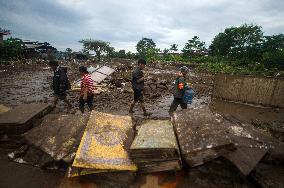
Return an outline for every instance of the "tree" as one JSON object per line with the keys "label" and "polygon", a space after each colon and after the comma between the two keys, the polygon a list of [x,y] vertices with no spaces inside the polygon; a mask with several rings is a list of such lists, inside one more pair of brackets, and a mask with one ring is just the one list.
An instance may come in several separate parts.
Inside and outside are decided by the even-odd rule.
{"label": "tree", "polygon": [[111,49],[110,47],[110,43],[108,42],[102,41],[100,40],[86,39],[84,40],[82,40],[78,42],[83,43],[83,45],[84,49],[94,51],[96,54],[97,59],[98,57],[98,61],[102,60],[101,59],[101,54],[106,53]]}
{"label": "tree", "polygon": [[119,50],[117,54],[117,57],[120,58],[126,58],[126,54],[125,50]]}
{"label": "tree", "polygon": [[263,52],[262,57],[262,59],[266,65],[270,66],[274,66],[275,65],[284,67],[284,35],[282,34],[278,34],[280,35],[266,36],[264,37],[264,41],[262,47]]}
{"label": "tree", "polygon": [[196,57],[201,56],[205,54],[206,54],[207,50],[205,46],[205,42],[202,41],[198,38],[200,37],[194,36],[191,40],[187,40],[189,41],[187,42],[182,50],[184,56],[187,57]]}
{"label": "tree", "polygon": [[69,61],[71,58],[72,49],[70,48],[66,48],[65,52],[68,57]]}
{"label": "tree", "polygon": [[147,54],[147,52],[154,51],[156,51],[151,49],[155,49],[156,45],[154,41],[151,39],[147,38],[143,38],[137,43],[136,48],[141,58],[145,58]]}
{"label": "tree", "polygon": [[219,33],[213,40],[212,44],[210,46],[210,50],[213,55],[225,57],[232,59],[256,60],[261,56],[261,45],[263,41],[263,33],[260,26],[254,25],[249,25],[245,24],[239,27],[231,27],[224,30],[224,32]]}
{"label": "tree", "polygon": [[24,48],[24,44],[22,40],[18,38],[12,38],[12,37],[5,40],[4,39],[3,43],[0,43],[0,59],[7,60],[15,59],[19,59],[23,58]]}
{"label": "tree", "polygon": [[177,52],[178,50],[178,45],[176,44],[172,44],[170,47],[170,51],[173,52]]}

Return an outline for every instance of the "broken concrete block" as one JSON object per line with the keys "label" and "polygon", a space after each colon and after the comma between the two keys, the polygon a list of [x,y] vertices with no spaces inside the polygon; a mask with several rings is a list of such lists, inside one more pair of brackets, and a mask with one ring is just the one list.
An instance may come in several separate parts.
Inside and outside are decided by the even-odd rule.
{"label": "broken concrete block", "polygon": [[185,110],[174,114],[173,123],[174,121],[174,126],[180,147],[182,156],[188,164],[188,165],[192,167],[200,165],[206,162],[214,159],[236,149],[232,141],[228,132],[228,126],[230,126],[229,122],[224,120],[220,115],[212,113],[208,106],[198,108]]}
{"label": "broken concrete block", "polygon": [[62,160],[67,163],[71,163],[74,158],[84,131],[86,127],[89,116],[88,114],[80,115],[69,114],[65,115],[51,114],[44,117],[43,122],[38,126],[27,132],[24,136],[25,139],[28,144],[38,148],[52,157],[56,161]]}
{"label": "broken concrete block", "polygon": [[142,124],[138,131],[138,132],[131,146],[130,150],[130,154],[132,159],[138,166],[138,170],[143,173],[164,171],[173,170],[177,170],[181,169],[181,163],[177,141],[174,132],[173,127],[170,121],[166,120],[151,120]]}
{"label": "broken concrete block", "polygon": [[92,112],[78,149],[73,163],[72,168],[66,175],[70,177],[89,174],[98,172],[121,171],[136,171],[137,167],[130,159],[127,151],[133,138],[132,122],[130,116],[123,116],[115,115],[92,111]]}
{"label": "broken concrete block", "polygon": [[41,103],[33,103],[29,104],[23,104],[18,106],[11,110],[4,113],[0,114],[0,135],[6,135],[4,134],[11,135],[19,135],[27,131],[33,127],[33,120],[35,120],[45,115],[50,112],[52,108],[49,104]]}

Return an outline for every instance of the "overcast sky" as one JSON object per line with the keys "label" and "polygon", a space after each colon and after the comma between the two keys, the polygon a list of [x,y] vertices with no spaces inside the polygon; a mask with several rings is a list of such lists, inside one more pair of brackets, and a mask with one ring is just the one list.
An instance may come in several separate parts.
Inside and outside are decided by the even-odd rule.
{"label": "overcast sky", "polygon": [[237,0],[233,1],[225,0],[117,0],[103,0],[99,1],[91,0],[0,0],[0,27],[11,30],[13,37],[18,37],[25,40],[47,41],[60,50],[64,50],[69,47],[73,50],[78,51],[82,49],[82,45],[77,41],[88,38],[103,40],[110,42],[117,50],[122,49],[136,51],[135,47],[138,41],[143,37],[152,38],[160,49],[169,48],[170,44],[177,43],[181,50],[186,41],[196,35],[208,45],[216,34],[231,26],[238,26],[245,23],[261,25],[265,35],[284,33],[284,0]]}

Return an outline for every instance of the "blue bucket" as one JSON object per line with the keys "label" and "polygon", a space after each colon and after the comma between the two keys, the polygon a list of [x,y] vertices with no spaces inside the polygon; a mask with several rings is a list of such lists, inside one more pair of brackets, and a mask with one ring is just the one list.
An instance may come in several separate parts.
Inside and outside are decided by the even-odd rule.
{"label": "blue bucket", "polygon": [[183,102],[187,104],[191,104],[192,102],[193,96],[194,98],[195,92],[194,93],[193,89],[189,88],[191,89],[187,89],[184,94],[183,98]]}

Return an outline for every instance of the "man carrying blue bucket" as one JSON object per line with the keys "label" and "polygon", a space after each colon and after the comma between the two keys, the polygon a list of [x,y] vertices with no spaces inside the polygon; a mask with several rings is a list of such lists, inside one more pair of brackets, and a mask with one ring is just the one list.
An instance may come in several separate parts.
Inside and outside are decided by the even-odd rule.
{"label": "man carrying blue bucket", "polygon": [[184,67],[181,67],[179,73],[178,71],[177,76],[175,80],[173,91],[174,98],[173,102],[172,102],[169,110],[169,114],[172,116],[174,111],[176,111],[177,107],[180,105],[182,109],[187,109],[187,104],[189,104],[193,101],[192,100],[194,93],[192,89],[190,89],[190,88],[186,82],[186,76],[189,71],[189,70],[186,66],[182,66]]}

